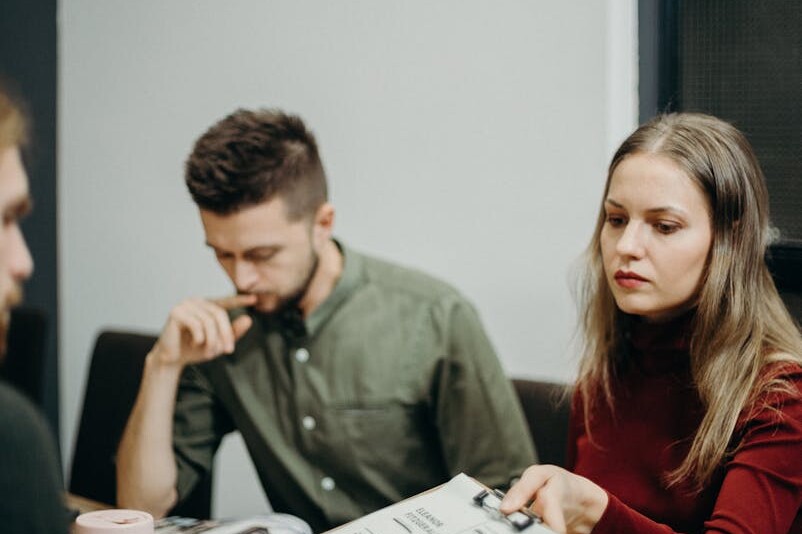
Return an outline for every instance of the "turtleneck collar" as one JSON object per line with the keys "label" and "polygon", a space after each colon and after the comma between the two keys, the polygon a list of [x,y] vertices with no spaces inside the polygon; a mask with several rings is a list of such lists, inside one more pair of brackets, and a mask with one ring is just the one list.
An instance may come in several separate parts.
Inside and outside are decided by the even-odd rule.
{"label": "turtleneck collar", "polygon": [[689,358],[690,342],[696,310],[694,309],[668,321],[660,323],[648,322],[637,316],[627,316],[625,331],[625,337],[629,343],[629,361],[646,373],[659,373],[689,369],[690,362]]}

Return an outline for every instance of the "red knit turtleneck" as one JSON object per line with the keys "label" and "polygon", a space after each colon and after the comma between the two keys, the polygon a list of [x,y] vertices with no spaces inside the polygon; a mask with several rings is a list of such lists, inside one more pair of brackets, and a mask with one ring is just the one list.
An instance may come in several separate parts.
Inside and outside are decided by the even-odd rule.
{"label": "red knit turtleneck", "polygon": [[[597,483],[610,493],[610,505],[593,533],[711,532],[802,533],[802,516],[799,512],[802,501],[802,402],[798,395],[774,395],[739,428],[739,435],[743,435],[740,448],[701,493],[694,494],[686,484],[667,488],[664,476],[677,468],[685,457],[705,410],[692,383],[689,364],[688,336],[692,317],[686,315],[668,323],[656,324],[632,321],[623,375],[614,386],[615,409],[612,414],[602,402],[591,418],[589,435],[583,420],[582,400],[577,393],[574,399],[568,453],[569,469]],[[802,392],[802,369],[793,366],[782,373]]]}

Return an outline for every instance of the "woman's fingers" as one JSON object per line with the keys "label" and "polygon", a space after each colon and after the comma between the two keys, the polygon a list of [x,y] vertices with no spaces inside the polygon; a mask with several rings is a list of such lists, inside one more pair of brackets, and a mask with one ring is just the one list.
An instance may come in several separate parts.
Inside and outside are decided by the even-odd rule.
{"label": "woman's fingers", "polygon": [[538,491],[547,481],[554,469],[559,469],[554,466],[546,465],[534,465],[526,469],[520,479],[509,490],[500,505],[500,510],[504,513],[510,513],[526,506],[529,502],[533,500]]}
{"label": "woman's fingers", "polygon": [[510,488],[500,506],[500,511],[507,514],[527,506],[531,502],[531,510],[542,519],[547,526],[556,532],[561,533],[566,532],[566,523],[564,511],[565,476],[572,476],[566,471],[553,465],[536,465],[529,468],[524,472],[520,480]]}

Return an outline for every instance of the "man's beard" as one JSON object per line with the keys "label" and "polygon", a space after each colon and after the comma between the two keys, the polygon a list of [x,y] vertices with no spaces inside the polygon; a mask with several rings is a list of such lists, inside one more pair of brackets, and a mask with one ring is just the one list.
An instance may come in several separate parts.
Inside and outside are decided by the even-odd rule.
{"label": "man's beard", "polygon": [[289,296],[282,298],[272,313],[276,315],[284,313],[289,310],[299,309],[300,302],[306,294],[317,271],[319,264],[319,256],[312,250],[312,261],[311,266],[304,280],[297,290]]}
{"label": "man's beard", "polygon": [[[288,295],[281,298],[273,309],[269,311],[263,311],[258,308],[258,305],[253,307],[254,311],[266,317],[279,316],[289,311],[293,311],[299,309],[300,302],[306,294],[317,271],[319,266],[319,255],[313,250],[311,250],[312,259],[310,268],[302,282],[295,291]],[[259,293],[253,293],[258,297]]]}
{"label": "man's beard", "polygon": [[7,338],[11,320],[11,309],[23,301],[23,294],[22,287],[18,284],[14,283],[10,291],[5,297],[0,310],[0,364],[5,359],[7,348]]}

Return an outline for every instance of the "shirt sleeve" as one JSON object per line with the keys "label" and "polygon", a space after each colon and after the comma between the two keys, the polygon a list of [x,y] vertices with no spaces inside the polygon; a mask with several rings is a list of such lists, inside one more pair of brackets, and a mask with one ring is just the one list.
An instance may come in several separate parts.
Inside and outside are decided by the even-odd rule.
{"label": "shirt sleeve", "polygon": [[233,430],[233,425],[229,417],[219,402],[207,377],[200,371],[199,366],[190,366],[185,369],[180,381],[174,418],[173,443],[177,469],[177,489],[179,502],[189,495],[199,480],[212,469],[214,456],[224,436]]}
{"label": "shirt sleeve", "polygon": [[462,471],[491,487],[505,487],[526,468],[535,462],[534,450],[519,403],[474,309],[464,301],[457,301],[447,308],[445,354],[435,382],[435,422],[438,429],[446,464],[452,477]]}
{"label": "shirt sleeve", "polygon": [[[797,516],[802,505],[802,421],[802,371],[790,377],[792,391],[772,394],[751,414],[743,427],[740,444],[734,455],[725,465],[723,482],[710,517],[704,524],[704,533],[734,533],[786,534],[800,520]],[[593,534],[662,533],[675,532],[668,527],[654,522],[633,510],[611,495],[608,507],[600,521],[593,530]]]}

